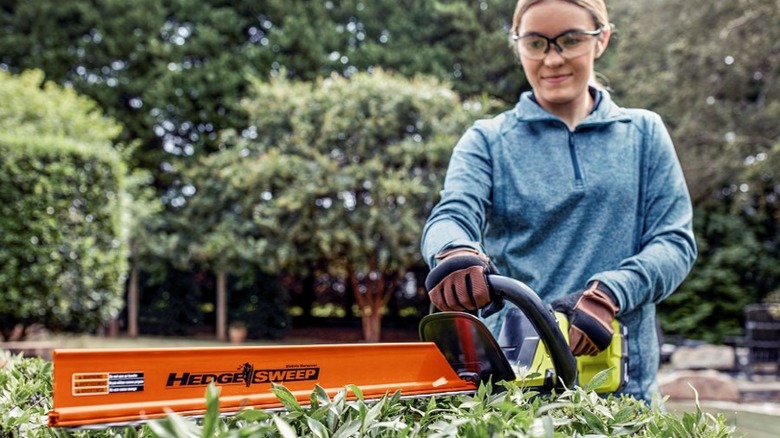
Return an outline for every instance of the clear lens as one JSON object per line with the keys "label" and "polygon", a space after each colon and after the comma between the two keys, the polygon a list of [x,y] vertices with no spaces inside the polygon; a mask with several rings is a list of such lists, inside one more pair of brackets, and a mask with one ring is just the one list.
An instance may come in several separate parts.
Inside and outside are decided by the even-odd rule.
{"label": "clear lens", "polygon": [[553,38],[549,38],[538,34],[530,34],[522,36],[515,36],[514,38],[517,42],[520,55],[529,59],[536,60],[542,60],[552,47],[564,58],[569,59],[580,56],[588,52],[591,47],[590,42],[592,38],[600,33],[600,29],[596,31],[575,31],[564,33]]}
{"label": "clear lens", "polygon": [[585,35],[577,34],[566,34],[557,38],[558,45],[562,47],[564,51],[572,51],[585,49],[586,51],[588,47],[586,43],[590,37]]}
{"label": "clear lens", "polygon": [[520,39],[518,42],[521,55],[533,59],[542,59],[545,55],[548,49],[548,42],[545,38],[537,36],[530,36]]}

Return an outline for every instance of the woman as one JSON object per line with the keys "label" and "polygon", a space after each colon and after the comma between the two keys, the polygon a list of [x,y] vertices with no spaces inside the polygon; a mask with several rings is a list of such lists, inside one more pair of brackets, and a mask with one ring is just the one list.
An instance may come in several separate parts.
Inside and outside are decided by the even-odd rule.
{"label": "woman", "polygon": [[[690,197],[672,142],[659,115],[645,110],[620,108],[594,81],[594,62],[606,50],[612,33],[604,0],[520,0],[516,5],[511,32],[512,45],[533,91],[523,93],[515,107],[492,119],[478,121],[464,134],[453,151],[440,199],[423,230],[422,251],[432,269],[426,282],[432,302],[441,310],[474,310],[490,302],[483,274],[497,268],[502,274],[530,285],[544,301],[571,316],[570,347],[575,355],[594,354],[605,347],[612,335],[611,320],[617,316],[628,329],[629,381],[622,392],[649,402],[657,390],[656,376],[659,360],[655,305],[674,291],[689,272],[696,256]],[[501,314],[486,321],[494,334],[499,332],[503,318]]]}

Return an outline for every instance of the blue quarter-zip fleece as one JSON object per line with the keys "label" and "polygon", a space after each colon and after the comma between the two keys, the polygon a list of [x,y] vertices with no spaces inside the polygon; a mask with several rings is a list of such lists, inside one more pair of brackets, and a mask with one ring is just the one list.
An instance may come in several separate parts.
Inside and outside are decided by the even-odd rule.
{"label": "blue quarter-zip fleece", "polygon": [[[657,389],[656,376],[660,359],[654,306],[674,291],[689,273],[697,254],[692,228],[692,206],[684,177],[671,140],[660,116],[650,111],[617,107],[606,91],[591,89],[596,102],[593,112],[571,132],[567,125],[538,105],[530,92],[523,93],[515,107],[491,119],[478,121],[461,137],[452,154],[440,199],[423,229],[422,250],[429,267],[434,267],[436,254],[451,247],[466,246],[485,252],[504,275],[525,282],[546,302],[584,288],[589,281],[600,280],[614,292],[619,305],[618,317],[629,330],[629,382],[623,392],[648,401]],[[496,335],[500,327],[502,314],[485,322]]]}

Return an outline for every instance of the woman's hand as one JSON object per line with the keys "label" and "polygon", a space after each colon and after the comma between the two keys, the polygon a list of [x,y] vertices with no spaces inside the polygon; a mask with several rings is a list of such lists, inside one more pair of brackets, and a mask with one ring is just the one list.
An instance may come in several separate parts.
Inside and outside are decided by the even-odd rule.
{"label": "woman's hand", "polygon": [[437,256],[441,261],[432,269],[426,279],[425,285],[432,303],[441,311],[472,311],[483,307],[490,302],[489,286],[485,275],[497,273],[497,271],[487,256],[471,248],[455,248]]}
{"label": "woman's hand", "polygon": [[570,321],[569,338],[570,349],[575,356],[586,355],[594,355],[607,348],[611,342],[614,331],[612,323],[618,309],[614,295],[607,287],[598,281],[594,281],[583,291],[567,295],[552,302],[553,309],[566,314]]}

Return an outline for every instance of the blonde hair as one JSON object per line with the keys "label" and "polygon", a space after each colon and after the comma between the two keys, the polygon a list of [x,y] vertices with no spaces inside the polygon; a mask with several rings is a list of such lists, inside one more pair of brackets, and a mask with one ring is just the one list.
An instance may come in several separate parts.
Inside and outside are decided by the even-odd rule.
{"label": "blonde hair", "polygon": [[[603,0],[563,0],[587,10],[591,15],[597,28],[610,28],[609,17],[606,4]],[[522,17],[527,10],[532,6],[545,0],[519,0],[516,5],[513,17],[511,35],[517,34],[519,29]]]}

